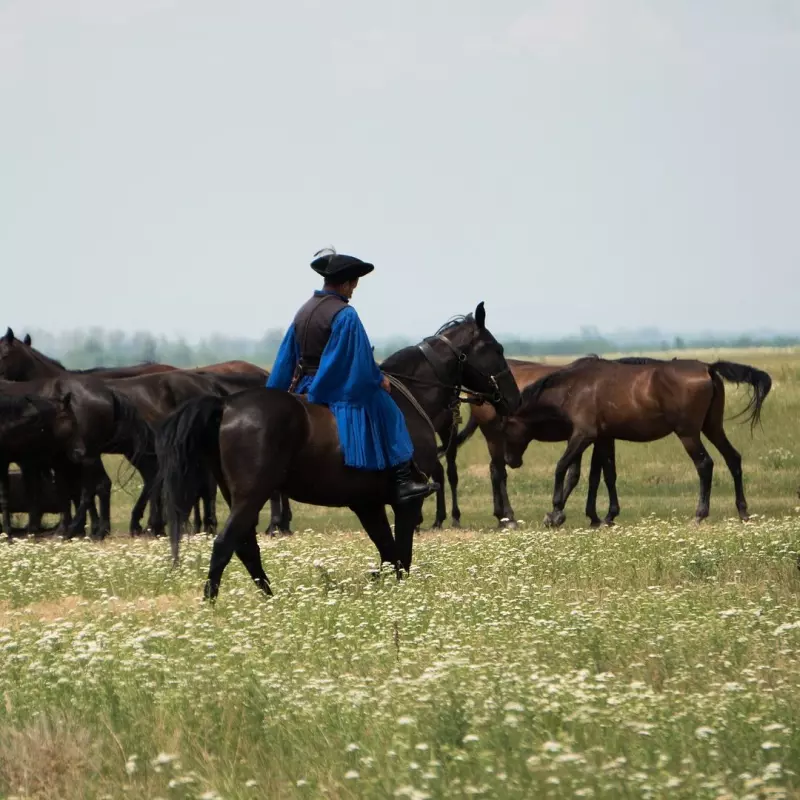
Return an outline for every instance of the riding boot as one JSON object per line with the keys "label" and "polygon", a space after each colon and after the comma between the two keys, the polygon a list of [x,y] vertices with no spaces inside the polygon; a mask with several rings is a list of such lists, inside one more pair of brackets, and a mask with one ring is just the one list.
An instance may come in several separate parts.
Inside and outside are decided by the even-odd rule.
{"label": "riding boot", "polygon": [[394,502],[400,504],[414,499],[426,497],[436,492],[440,487],[436,482],[425,482],[415,479],[411,460],[393,467],[389,469],[393,483],[393,494]]}

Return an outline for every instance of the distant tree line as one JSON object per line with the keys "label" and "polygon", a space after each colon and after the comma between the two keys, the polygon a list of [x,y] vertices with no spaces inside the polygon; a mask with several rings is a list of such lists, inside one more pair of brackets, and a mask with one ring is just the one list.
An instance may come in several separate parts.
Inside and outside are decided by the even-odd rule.
{"label": "distant tree line", "polygon": [[[240,358],[269,368],[273,362],[284,334],[282,329],[270,329],[257,339],[216,335],[192,344],[181,338],[158,337],[146,332],[127,333],[93,328],[54,335],[45,331],[31,330],[34,346],[46,354],[59,360],[69,369],[85,369],[97,366],[118,366],[153,361],[181,367],[192,367]],[[548,339],[539,339],[514,336],[500,336],[507,354],[522,357],[595,353],[656,351],[715,348],[787,347],[800,345],[800,335],[774,334],[769,333],[720,336],[711,335],[666,337],[653,329],[636,334],[603,335],[594,328],[583,328],[579,335]],[[375,342],[375,356],[379,361],[400,348],[415,344],[417,340],[403,337],[391,337]]]}

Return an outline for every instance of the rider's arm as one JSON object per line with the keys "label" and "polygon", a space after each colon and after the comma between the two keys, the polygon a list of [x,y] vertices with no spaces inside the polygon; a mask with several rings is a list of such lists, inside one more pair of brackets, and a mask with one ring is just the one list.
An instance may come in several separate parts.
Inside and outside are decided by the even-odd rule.
{"label": "rider's arm", "polygon": [[354,308],[348,306],[338,313],[333,321],[331,335],[322,355],[319,369],[308,391],[309,401],[322,403],[347,402],[358,403],[364,401],[382,384],[382,374],[374,359],[368,337]]}
{"label": "rider's arm", "polygon": [[266,384],[268,388],[275,388],[283,390],[289,389],[299,357],[298,346],[296,341],[294,325],[292,324],[287,331],[282,342],[277,355],[269,378]]}

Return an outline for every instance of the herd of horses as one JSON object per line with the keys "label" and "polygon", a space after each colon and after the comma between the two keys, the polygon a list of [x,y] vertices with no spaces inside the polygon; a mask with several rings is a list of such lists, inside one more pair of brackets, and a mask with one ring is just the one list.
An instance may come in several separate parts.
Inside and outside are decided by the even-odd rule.
{"label": "herd of horses", "polygon": [[[29,337],[19,340],[10,328],[0,340],[0,506],[3,529],[11,536],[11,513],[28,513],[28,532],[41,533],[43,513],[59,514],[57,531],[68,537],[85,533],[88,517],[91,535],[102,538],[111,531],[111,483],[101,456],[122,454],[142,476],[142,490],[131,511],[130,533],[141,534],[144,509],[149,506],[147,529],[158,536],[169,531],[173,561],[178,562],[181,533],[192,516],[194,530],[216,533],[204,596],[216,598],[224,569],[235,553],[263,592],[272,594],[257,540],[258,513],[271,502],[270,533],[291,531],[290,501],[352,509],[382,558],[401,575],[411,568],[413,535],[422,523],[422,499],[394,507],[394,532],[386,515],[391,495],[387,474],[350,469],[343,464],[334,417],[327,408],[307,403],[303,397],[265,387],[268,371],[241,360],[188,369],[155,364],[73,371],[35,349]],[[410,430],[418,470],[439,483],[433,527],[441,527],[447,518],[444,457],[452,498],[451,525],[459,526],[457,453],[461,445],[479,429],[488,445],[494,513],[502,527],[517,526],[507,491],[507,467],[518,468],[530,441],[567,442],[554,471],[553,506],[544,521],[556,527],[564,522],[566,501],[578,482],[583,452],[593,445],[586,508],[591,525],[600,525],[595,503],[601,475],[609,491],[609,509],[604,521],[611,525],[620,511],[616,488],[615,440],[650,442],[675,432],[695,466],[701,483],[695,519],[708,516],[713,463],[700,434],[717,447],[733,476],[737,512],[748,519],[740,456],[724,432],[725,381],[748,384],[753,391],[746,412],[755,427],[772,383],[767,372],[728,361],[584,358],[559,366],[509,359],[487,327],[483,303],[471,314],[453,319],[418,345],[399,350],[380,364]],[[217,534],[216,499],[218,488],[231,512]],[[466,425],[459,431],[460,410],[465,402],[471,411]]]}

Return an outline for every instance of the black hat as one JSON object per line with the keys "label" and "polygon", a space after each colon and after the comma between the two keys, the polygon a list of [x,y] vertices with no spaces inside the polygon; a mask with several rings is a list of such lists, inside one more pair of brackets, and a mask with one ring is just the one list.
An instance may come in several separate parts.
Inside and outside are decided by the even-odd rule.
{"label": "black hat", "polygon": [[355,257],[337,253],[332,247],[316,252],[315,257],[310,266],[330,284],[339,284],[365,276],[374,270],[374,265],[363,261]]}

